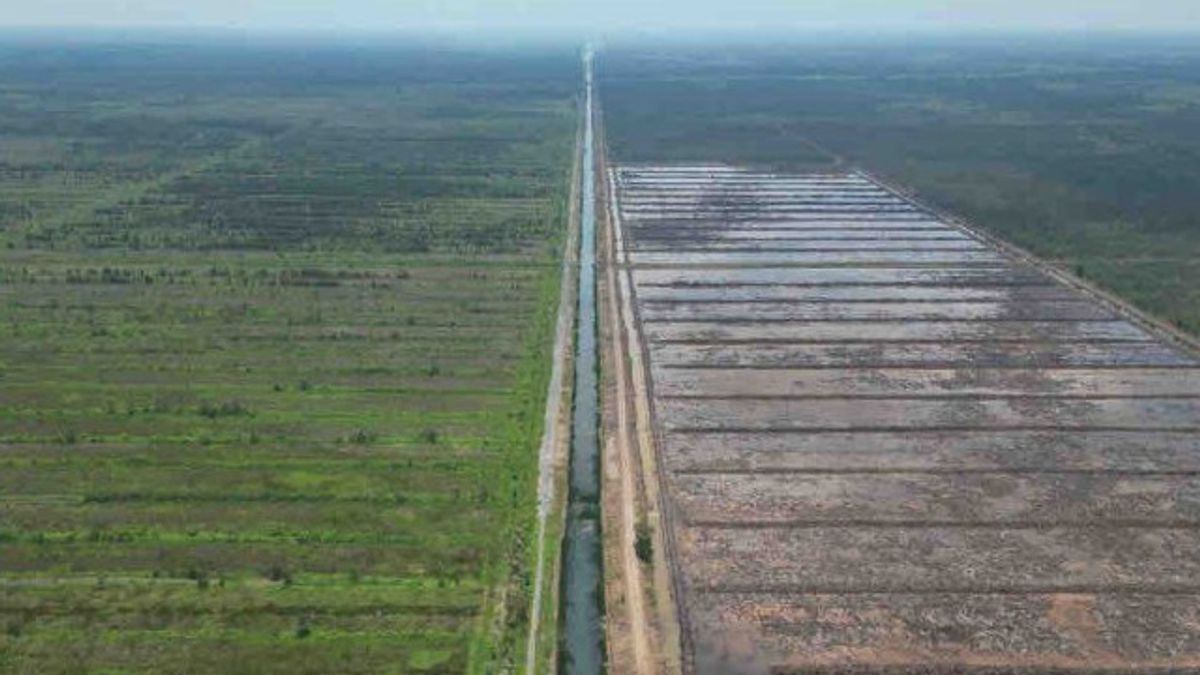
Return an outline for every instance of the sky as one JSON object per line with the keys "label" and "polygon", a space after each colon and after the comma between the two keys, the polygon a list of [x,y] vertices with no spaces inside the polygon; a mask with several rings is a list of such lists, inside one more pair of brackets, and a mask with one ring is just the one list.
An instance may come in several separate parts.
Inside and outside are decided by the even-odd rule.
{"label": "sky", "polygon": [[693,28],[779,29],[793,26],[837,30],[1041,29],[1046,30],[1200,30],[1200,0],[891,0],[237,0],[0,0],[0,26],[236,28],[250,30],[409,30],[422,27],[483,29],[498,28],[605,30]]}

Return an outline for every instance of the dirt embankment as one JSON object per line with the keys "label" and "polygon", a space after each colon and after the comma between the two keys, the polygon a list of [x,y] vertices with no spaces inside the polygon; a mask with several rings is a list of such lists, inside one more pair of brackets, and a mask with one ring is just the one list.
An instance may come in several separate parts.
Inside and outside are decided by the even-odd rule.
{"label": "dirt embankment", "polygon": [[603,417],[603,450],[606,593],[610,671],[616,673],[680,673],[680,635],[677,625],[664,524],[661,517],[653,433],[641,340],[634,314],[631,286],[622,262],[620,221],[609,179],[601,116],[596,114],[598,216],[601,234],[599,243]]}
{"label": "dirt embankment", "polygon": [[[566,473],[569,460],[571,399],[573,394],[571,368],[577,285],[576,272],[580,225],[580,189],[583,134],[580,125],[571,180],[567,234],[563,249],[560,292],[551,375],[548,391],[543,434],[539,450],[538,510],[537,548],[534,585],[526,656],[525,673],[532,674],[555,666],[556,634],[560,561],[555,554],[557,546],[548,546],[549,538],[561,537],[565,518]],[[548,630],[554,640],[543,635]]]}

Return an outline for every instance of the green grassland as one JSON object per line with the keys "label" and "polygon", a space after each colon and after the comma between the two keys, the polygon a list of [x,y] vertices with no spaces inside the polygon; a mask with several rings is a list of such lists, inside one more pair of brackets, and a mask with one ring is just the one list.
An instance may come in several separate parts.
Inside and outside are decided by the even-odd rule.
{"label": "green grassland", "polygon": [[93,672],[496,672],[521,662],[530,583],[537,466],[576,121],[577,60],[570,50],[523,51],[321,46],[8,44],[0,53],[0,673]]}
{"label": "green grassland", "polygon": [[861,166],[914,190],[920,197],[950,210],[1105,287],[1187,331],[1200,335],[1200,46],[1193,37],[980,36],[959,39],[851,40],[709,44],[616,45],[604,53],[598,67],[612,153],[624,161],[718,160],[795,167]]}

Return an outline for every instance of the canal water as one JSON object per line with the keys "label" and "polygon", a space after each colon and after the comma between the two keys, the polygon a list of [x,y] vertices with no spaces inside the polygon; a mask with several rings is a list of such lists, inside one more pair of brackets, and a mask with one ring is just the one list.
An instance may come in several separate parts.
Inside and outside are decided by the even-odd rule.
{"label": "canal water", "polygon": [[569,477],[569,501],[563,553],[563,620],[559,672],[572,675],[598,675],[604,671],[604,653],[602,548],[600,513],[600,472],[598,434],[598,403],[594,169],[592,111],[592,57],[589,49],[584,56],[586,89],[584,147],[583,145],[578,299],[576,336],[574,400]]}

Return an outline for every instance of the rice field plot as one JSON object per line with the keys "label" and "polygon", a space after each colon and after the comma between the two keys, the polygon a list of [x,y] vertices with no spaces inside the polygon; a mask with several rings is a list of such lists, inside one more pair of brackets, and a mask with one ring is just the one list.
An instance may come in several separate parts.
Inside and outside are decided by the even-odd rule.
{"label": "rice field plot", "polygon": [[[0,194],[5,205],[0,264],[0,672],[484,672],[515,664],[527,619],[537,468],[574,133],[577,61],[573,53],[475,55],[448,51],[424,70],[422,51],[319,49],[314,73],[279,64],[271,51],[207,47],[181,51],[149,46],[1,52],[6,78],[0,142]],[[47,71],[63,74],[57,89],[38,84]],[[92,70],[80,64],[90,56],[110,68]]]}
{"label": "rice field plot", "polygon": [[1156,667],[1194,667],[1200,658],[1196,613],[1200,551],[1200,360],[1114,306],[1007,255],[853,172],[788,173],[704,163],[700,165],[624,165],[614,170],[622,249],[648,363],[650,392],[685,652],[687,672],[1057,672],[1068,668],[1137,673]]}

